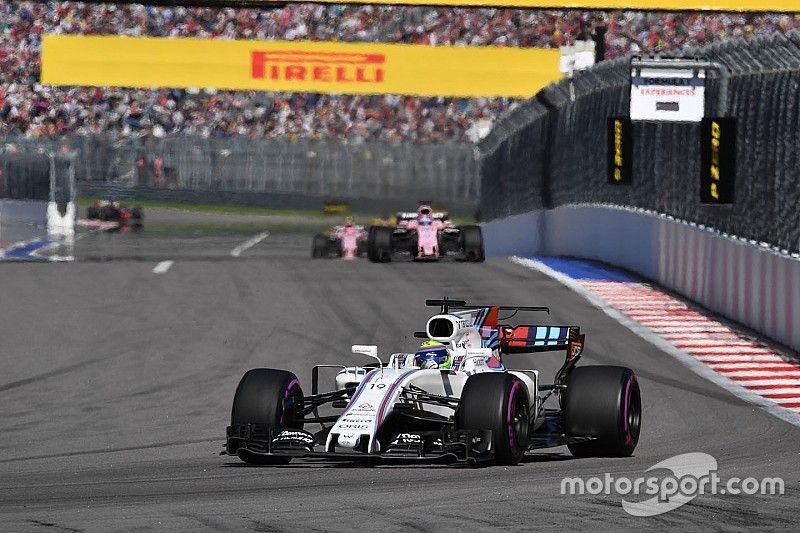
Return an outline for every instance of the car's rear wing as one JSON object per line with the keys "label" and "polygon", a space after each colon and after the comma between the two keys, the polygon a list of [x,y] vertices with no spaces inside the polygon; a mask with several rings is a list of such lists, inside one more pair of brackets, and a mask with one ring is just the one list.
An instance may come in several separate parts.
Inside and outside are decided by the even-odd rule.
{"label": "car's rear wing", "polygon": [[501,354],[518,354],[554,351],[567,351],[567,360],[574,359],[582,353],[585,339],[578,326],[520,325],[514,326],[504,325],[500,322],[510,319],[521,312],[550,312],[549,308],[541,306],[469,305],[464,300],[446,298],[425,300],[427,306],[439,307],[442,314],[452,313],[472,320],[473,325],[478,328],[483,340],[483,348],[498,348]]}
{"label": "car's rear wing", "polygon": [[492,310],[503,311],[513,311],[513,313],[505,317],[499,319],[505,320],[515,316],[519,311],[532,312],[543,312],[550,313],[550,308],[542,306],[517,306],[495,305],[476,305],[468,304],[463,300],[450,299],[445,297],[441,299],[426,299],[426,306],[433,307],[440,307],[440,313],[445,314],[452,312],[463,311],[485,310],[488,312]]}
{"label": "car's rear wing", "polygon": [[508,354],[535,353],[539,352],[569,350],[580,347],[579,354],[582,349],[585,336],[580,333],[580,328],[576,326],[551,326],[529,325],[509,326],[501,325],[494,329],[498,332],[496,346],[500,348],[501,353]]}

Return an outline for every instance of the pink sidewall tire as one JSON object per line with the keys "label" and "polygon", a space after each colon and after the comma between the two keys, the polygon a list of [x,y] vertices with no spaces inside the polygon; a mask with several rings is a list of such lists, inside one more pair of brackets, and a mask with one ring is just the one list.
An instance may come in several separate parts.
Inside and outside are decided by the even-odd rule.
{"label": "pink sidewall tire", "polygon": [[530,415],[527,389],[521,380],[512,374],[501,372],[480,373],[469,377],[464,387],[456,414],[456,429],[483,430],[491,430],[493,438],[492,443],[495,464],[514,465],[521,461],[527,449],[529,438]]}

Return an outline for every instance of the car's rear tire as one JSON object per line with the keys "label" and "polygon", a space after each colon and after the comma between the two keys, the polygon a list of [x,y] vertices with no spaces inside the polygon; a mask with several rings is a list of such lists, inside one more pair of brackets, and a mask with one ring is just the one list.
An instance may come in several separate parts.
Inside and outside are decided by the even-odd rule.
{"label": "car's rear tire", "polygon": [[[295,416],[295,409],[304,396],[298,378],[291,372],[272,369],[252,369],[245,374],[240,381],[235,394],[231,415],[231,425],[251,424],[264,424],[269,428],[279,427],[283,428],[302,429],[304,423]],[[254,464],[289,464],[290,457],[270,457],[251,453],[241,448],[237,453],[242,460]]]}
{"label": "car's rear tire", "polygon": [[368,253],[369,259],[373,262],[390,262],[392,258],[392,241],[393,229],[388,227],[376,226],[370,227],[370,234],[368,242]]}
{"label": "car's rear tire", "polygon": [[414,233],[409,239],[408,250],[413,261],[417,259],[416,258],[420,255],[418,234]]}
{"label": "car's rear tire", "polygon": [[99,214],[98,209],[96,206],[89,206],[86,210],[86,218],[90,220],[99,218]]}
{"label": "car's rear tire", "polygon": [[497,464],[511,465],[519,463],[528,447],[530,418],[528,394],[524,383],[517,377],[509,373],[494,372],[476,374],[469,377],[463,389],[456,415],[456,429],[492,430],[494,459]]}
{"label": "car's rear tire", "polygon": [[312,258],[323,258],[327,257],[328,253],[328,246],[329,240],[326,236],[321,234],[316,234],[313,240],[312,247]]}
{"label": "car's rear tire", "polygon": [[367,257],[370,261],[375,262],[376,260],[374,256],[374,244],[373,246],[374,238],[374,230],[376,226],[371,226],[368,230],[367,236],[366,247],[366,251]]}
{"label": "car's rear tire", "polygon": [[641,397],[638,382],[632,370],[628,368],[615,366],[588,366],[575,368],[570,375],[565,393],[564,404],[565,434],[569,437],[593,437],[593,440],[568,444],[569,451],[576,457],[626,457],[632,454],[638,443],[641,425]]}
{"label": "car's rear tire", "polygon": [[485,254],[481,226],[470,225],[472,226],[462,226],[460,233],[460,246],[465,260],[475,262],[481,262],[485,260]]}
{"label": "car's rear tire", "polygon": [[362,257],[367,254],[367,242],[363,239],[359,239],[357,242],[356,254],[358,257]]}
{"label": "car's rear tire", "polygon": [[144,219],[143,211],[141,207],[138,206],[131,209],[131,223],[136,226],[142,226]]}

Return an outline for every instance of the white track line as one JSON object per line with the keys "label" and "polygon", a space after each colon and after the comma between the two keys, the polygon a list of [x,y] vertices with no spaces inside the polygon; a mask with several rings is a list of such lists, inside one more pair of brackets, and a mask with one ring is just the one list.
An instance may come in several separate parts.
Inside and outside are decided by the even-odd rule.
{"label": "white track line", "polygon": [[727,356],[713,355],[694,355],[694,358],[701,361],[709,363],[747,362],[751,363],[758,362],[769,362],[780,363],[785,361],[781,357],[776,354],[767,354],[763,355],[731,355]]}
{"label": "white track line", "polygon": [[254,246],[269,236],[269,232],[266,231],[257,235],[237,246],[232,250],[231,249],[230,255],[233,257],[240,257],[243,252],[250,248]]}
{"label": "white track line", "polygon": [[716,348],[722,345],[726,347],[751,347],[754,345],[748,341],[738,340],[722,341],[714,339],[709,340],[705,339],[685,340],[674,340],[670,339],[673,343],[680,348],[689,349],[693,347],[698,348]]}
{"label": "white track line", "polygon": [[[647,328],[657,333],[662,334],[680,333],[678,334],[695,333],[707,333],[712,334],[716,333],[729,334],[735,334],[731,329],[724,326],[717,327],[711,326],[700,326],[688,325],[681,327],[659,326],[652,326]],[[625,317],[632,321],[629,317]]]}
{"label": "white track line", "polygon": [[163,274],[167,272],[175,262],[170,260],[159,262],[153,269],[152,272],[155,274]]}
{"label": "white track line", "polygon": [[787,363],[775,363],[771,364],[767,363],[747,362],[722,362],[718,363],[714,362],[709,362],[708,364],[717,370],[722,371],[734,370],[738,369],[745,370],[761,370],[784,371],[800,371],[800,366],[794,365]]}
{"label": "white track line", "polygon": [[763,389],[762,394],[766,397],[776,397],[780,395],[795,395],[800,399],[800,387],[785,387],[786,388]]}
{"label": "white track line", "polygon": [[766,378],[787,379],[796,379],[800,384],[800,371],[792,368],[788,370],[781,370],[777,371],[773,370],[758,370],[726,369],[719,369],[719,372],[731,378]]}
{"label": "white track line", "polygon": [[[800,427],[800,407],[781,407],[771,399],[761,396],[754,387],[765,386],[778,386],[790,388],[800,386],[798,380],[787,379],[746,381],[729,379],[701,361],[707,358],[718,360],[723,359],[729,361],[758,360],[764,358],[779,359],[775,354],[750,356],[734,355],[694,356],[678,348],[657,333],[685,333],[689,331],[697,331],[697,326],[692,326],[680,328],[662,327],[649,328],[627,316],[597,295],[588,287],[570,277],[555,270],[538,261],[517,257],[510,257],[513,263],[538,271],[558,281],[586,299],[590,303],[618,322],[661,350],[671,355],[697,374],[725,389],[736,396],[759,406],[772,415],[796,426]],[[701,331],[715,331],[735,333],[726,327],[705,326],[700,326]]]}

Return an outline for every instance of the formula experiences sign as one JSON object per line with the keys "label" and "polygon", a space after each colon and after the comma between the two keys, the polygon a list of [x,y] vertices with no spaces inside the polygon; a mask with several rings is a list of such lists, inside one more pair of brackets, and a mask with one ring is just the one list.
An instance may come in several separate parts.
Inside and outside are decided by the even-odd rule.
{"label": "formula experiences sign", "polygon": [[560,77],[558,49],[437,46],[397,44],[195,39],[140,38],[108,36],[73,36],[47,35],[43,37],[41,80],[42,84],[68,86],[90,86],[196,88],[356,94],[396,94],[475,97],[480,96],[529,97]]}
{"label": "formula experiences sign", "polygon": [[630,114],[631,120],[656,121],[700,122],[704,116],[705,110],[705,75],[703,71],[646,68],[631,73]]}

